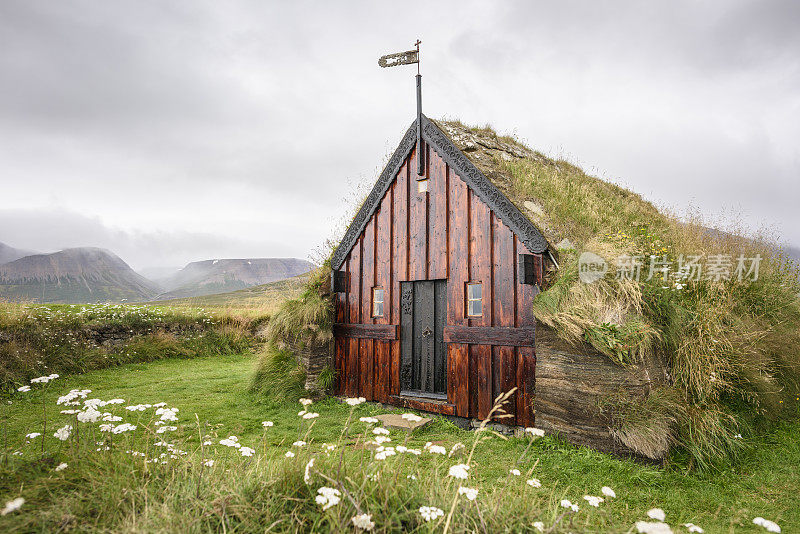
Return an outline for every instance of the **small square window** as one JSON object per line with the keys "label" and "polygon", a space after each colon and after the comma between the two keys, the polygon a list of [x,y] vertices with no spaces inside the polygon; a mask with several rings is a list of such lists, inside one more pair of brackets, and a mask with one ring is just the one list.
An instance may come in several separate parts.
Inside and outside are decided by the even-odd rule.
{"label": "small square window", "polygon": [[384,300],[385,290],[380,288],[373,288],[372,299],[372,317],[384,317]]}
{"label": "small square window", "polygon": [[417,182],[418,186],[418,193],[427,193],[428,191],[428,181],[426,178],[425,180],[421,180]]}
{"label": "small square window", "polygon": [[482,283],[468,283],[466,287],[467,313],[468,317],[477,317],[482,316]]}

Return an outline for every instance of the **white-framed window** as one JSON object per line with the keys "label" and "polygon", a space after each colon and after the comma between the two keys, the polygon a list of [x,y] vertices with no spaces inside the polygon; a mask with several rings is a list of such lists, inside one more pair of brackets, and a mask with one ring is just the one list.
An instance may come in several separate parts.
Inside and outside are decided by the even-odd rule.
{"label": "white-framed window", "polygon": [[384,317],[384,306],[385,290],[381,288],[372,288],[372,317]]}
{"label": "white-framed window", "polygon": [[482,316],[482,284],[479,282],[468,282],[466,285],[466,309],[468,317],[478,317]]}
{"label": "white-framed window", "polygon": [[429,180],[427,179],[423,179],[425,180],[421,180],[417,181],[418,187],[418,193],[427,193],[428,191],[428,184]]}

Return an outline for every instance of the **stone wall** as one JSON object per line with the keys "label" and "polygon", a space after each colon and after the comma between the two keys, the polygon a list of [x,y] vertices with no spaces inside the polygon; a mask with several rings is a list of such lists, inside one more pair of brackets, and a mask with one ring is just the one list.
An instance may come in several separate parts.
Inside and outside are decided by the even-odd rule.
{"label": "stone wall", "polygon": [[656,358],[641,364],[624,367],[616,364],[587,344],[573,345],[561,340],[550,327],[537,322],[536,331],[536,385],[535,418],[536,426],[577,445],[584,445],[606,452],[623,455],[639,455],[617,438],[611,428],[611,415],[601,407],[604,400],[623,392],[636,396],[646,396],[654,386],[665,383],[668,379],[667,367]]}
{"label": "stone wall", "polygon": [[319,377],[321,372],[327,367],[332,368],[333,341],[319,345],[309,345],[295,344],[291,345],[290,349],[304,370],[306,375],[305,384],[305,389],[311,392],[324,393],[320,391],[319,382]]}

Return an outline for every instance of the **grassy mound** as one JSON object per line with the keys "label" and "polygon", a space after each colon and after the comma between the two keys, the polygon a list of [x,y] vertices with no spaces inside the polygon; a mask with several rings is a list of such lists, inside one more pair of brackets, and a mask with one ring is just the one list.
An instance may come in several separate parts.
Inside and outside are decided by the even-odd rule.
{"label": "grassy mound", "polygon": [[[741,442],[740,435],[751,425],[796,412],[800,371],[800,306],[797,267],[762,235],[710,229],[696,213],[682,219],[660,210],[633,192],[588,175],[567,161],[549,159],[506,137],[502,140],[517,144],[529,157],[495,159],[498,175],[493,177],[504,192],[534,220],[553,244],[559,243],[558,268],[551,285],[535,299],[535,315],[568,342],[586,342],[622,366],[654,354],[664,359],[671,369],[672,383],[665,391],[656,391],[647,399],[616,399],[617,432],[642,435],[652,434],[654,428],[669,428],[659,434],[688,454],[692,461],[704,465],[735,453]],[[699,255],[704,262],[718,255],[730,255],[734,274],[730,279],[689,279],[678,272],[677,260]],[[584,251],[594,252],[609,261],[611,273],[599,281],[588,285],[579,281],[579,254]],[[626,256],[642,258],[640,282],[614,276],[615,261]],[[735,272],[739,256],[762,258],[757,280],[739,280]],[[671,272],[648,278],[651,258],[662,260],[673,262]],[[497,135],[485,128],[480,130],[485,135]]]}

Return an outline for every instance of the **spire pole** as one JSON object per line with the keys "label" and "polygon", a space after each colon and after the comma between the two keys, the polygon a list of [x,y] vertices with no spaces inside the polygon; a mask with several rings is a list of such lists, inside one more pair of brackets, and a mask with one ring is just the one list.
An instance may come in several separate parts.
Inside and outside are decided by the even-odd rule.
{"label": "spire pole", "polygon": [[416,63],[418,71],[416,77],[417,127],[417,140],[418,180],[425,180],[425,156],[422,138],[422,86],[420,70],[420,47],[421,41],[418,39],[415,43],[415,50],[413,50],[385,55],[379,58],[378,63],[382,68],[391,67]]}
{"label": "spire pole", "polygon": [[418,72],[416,76],[416,92],[417,114],[417,144],[418,166],[418,180],[424,179],[425,175],[425,157],[422,139],[422,78],[420,72],[419,47],[421,41],[417,40],[415,44],[417,52],[417,62]]}

